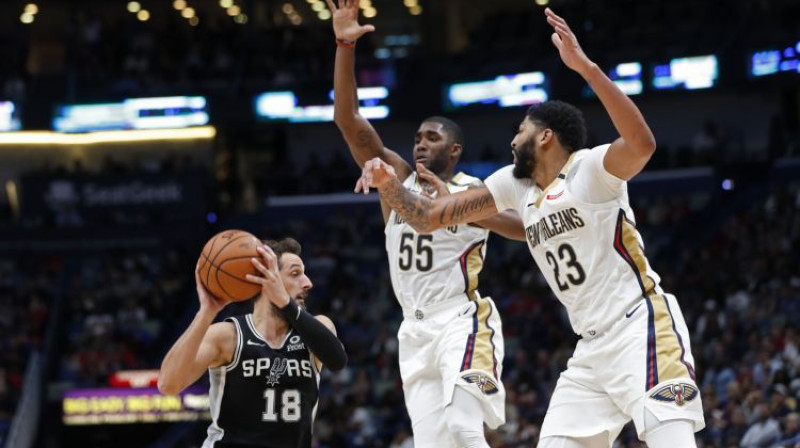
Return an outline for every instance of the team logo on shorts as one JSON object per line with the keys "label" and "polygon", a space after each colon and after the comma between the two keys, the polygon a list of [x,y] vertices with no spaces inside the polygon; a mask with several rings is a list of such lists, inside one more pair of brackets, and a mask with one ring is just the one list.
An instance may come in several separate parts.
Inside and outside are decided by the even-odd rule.
{"label": "team logo on shorts", "polygon": [[496,382],[492,378],[485,374],[476,372],[463,374],[462,378],[468,383],[472,384],[476,384],[481,391],[486,395],[491,395],[497,393],[499,389]]}
{"label": "team logo on shorts", "polygon": [[667,402],[675,402],[678,406],[682,406],[688,402],[694,400],[699,394],[698,390],[695,386],[683,383],[677,383],[664,386],[649,396],[656,401]]}

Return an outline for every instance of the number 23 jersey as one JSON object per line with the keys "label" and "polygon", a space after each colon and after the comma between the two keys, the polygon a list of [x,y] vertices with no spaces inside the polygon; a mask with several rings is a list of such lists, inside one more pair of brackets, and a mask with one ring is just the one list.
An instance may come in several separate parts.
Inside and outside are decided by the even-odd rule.
{"label": "number 23 jersey", "polygon": [[635,226],[634,214],[629,204],[626,182],[613,176],[604,169],[603,159],[610,145],[604,145],[591,149],[580,150],[573,153],[555,180],[543,190],[530,179],[518,179],[513,176],[513,165],[504,167],[487,178],[486,185],[494,199],[498,210],[515,209],[521,216],[526,229],[526,237],[529,249],[535,261],[558,300],[566,307],[573,330],[580,335],[594,336],[606,330],[643,296],[660,292],[659,277],[651,268],[645,256],[642,240]]}

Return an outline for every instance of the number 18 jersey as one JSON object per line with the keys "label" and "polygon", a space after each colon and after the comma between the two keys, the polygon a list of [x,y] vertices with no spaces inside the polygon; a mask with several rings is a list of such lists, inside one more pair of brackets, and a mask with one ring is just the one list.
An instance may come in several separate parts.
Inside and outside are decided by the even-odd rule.
{"label": "number 18 jersey", "polygon": [[[498,210],[514,209],[520,214],[526,229],[526,237],[530,252],[553,292],[566,308],[574,331],[579,335],[592,336],[604,332],[640,299],[654,293],[660,293],[659,277],[651,268],[644,254],[643,242],[636,228],[633,212],[629,204],[626,183],[604,170],[603,160],[609,145],[574,152],[554,181],[542,191],[531,179],[518,179],[513,176],[513,165],[502,168],[488,178],[486,184],[494,199]],[[586,199],[594,196],[603,197],[598,201]]]}
{"label": "number 18 jersey", "polygon": [[[396,212],[392,211],[385,227],[386,241],[386,249],[389,261],[392,285],[397,299],[405,311],[428,307],[462,294],[474,300],[478,284],[478,274],[482,270],[489,230],[467,224],[462,224],[440,229],[428,234],[419,234],[400,217]],[[458,172],[448,184],[448,188],[452,193],[468,189],[470,185],[477,183],[480,179]],[[416,193],[423,192],[415,171],[404,181],[403,186]]]}

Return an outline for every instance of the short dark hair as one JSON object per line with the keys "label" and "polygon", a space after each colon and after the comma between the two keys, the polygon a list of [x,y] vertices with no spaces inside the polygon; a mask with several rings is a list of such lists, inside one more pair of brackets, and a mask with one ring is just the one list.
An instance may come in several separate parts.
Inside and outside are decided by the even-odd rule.
{"label": "short dark hair", "polygon": [[264,243],[271,248],[276,255],[279,267],[280,267],[281,258],[284,253],[289,253],[300,256],[302,251],[302,246],[298,241],[290,237],[287,237],[280,240],[265,240]]}
{"label": "short dark hair", "polygon": [[578,109],[570,104],[558,100],[554,100],[531,106],[527,112],[527,118],[542,125],[546,128],[550,129],[555,133],[563,147],[570,153],[584,148],[587,137],[587,130],[582,112]]}
{"label": "short dark hair", "polygon": [[431,116],[422,121],[424,122],[432,122],[441,124],[446,135],[448,135],[452,143],[462,145],[463,147],[464,141],[463,131],[460,126],[454,121],[442,116]]}

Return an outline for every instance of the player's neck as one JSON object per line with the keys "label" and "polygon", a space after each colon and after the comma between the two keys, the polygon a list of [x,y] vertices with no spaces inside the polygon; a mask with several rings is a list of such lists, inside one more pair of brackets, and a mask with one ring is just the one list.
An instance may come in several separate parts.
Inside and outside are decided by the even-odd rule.
{"label": "player's neck", "polygon": [[538,162],[534,169],[533,177],[537,185],[542,189],[547,188],[556,178],[568,161],[571,153],[555,148],[543,154],[543,159]]}
{"label": "player's neck", "polygon": [[266,302],[264,303],[257,303],[254,308],[253,319],[256,328],[271,346],[276,347],[280,346],[283,342],[290,329],[290,327],[284,318],[279,315],[272,307],[272,303]]}

